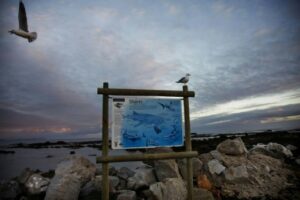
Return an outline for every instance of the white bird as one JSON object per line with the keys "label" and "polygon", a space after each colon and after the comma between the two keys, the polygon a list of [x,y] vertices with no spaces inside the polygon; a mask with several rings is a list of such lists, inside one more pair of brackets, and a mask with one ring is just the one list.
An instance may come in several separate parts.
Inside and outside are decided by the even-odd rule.
{"label": "white bird", "polygon": [[37,36],[37,33],[35,32],[29,32],[28,29],[26,13],[24,4],[23,4],[22,0],[19,3],[19,14],[18,12],[19,29],[17,30],[13,30],[15,29],[8,31],[12,34],[14,34],[21,37],[28,39],[28,42],[32,42],[32,41],[36,40]]}
{"label": "white bird", "polygon": [[189,80],[189,76],[192,76],[188,73],[184,76],[186,77],[183,77],[176,82],[177,83],[182,83],[186,84]]}

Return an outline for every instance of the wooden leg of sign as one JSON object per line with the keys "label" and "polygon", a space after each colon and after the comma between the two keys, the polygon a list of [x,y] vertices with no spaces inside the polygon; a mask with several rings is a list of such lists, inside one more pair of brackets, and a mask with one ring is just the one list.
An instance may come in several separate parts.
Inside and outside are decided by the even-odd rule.
{"label": "wooden leg of sign", "polygon": [[[108,133],[109,135],[108,129],[109,121],[108,123],[109,118],[108,116],[109,96],[107,95],[103,95],[103,106],[102,125],[102,156],[108,156],[109,143],[108,138]],[[109,163],[103,163],[102,166],[102,200],[109,200],[109,177]],[[103,85],[103,89],[108,88],[108,84],[106,81]]]}
{"label": "wooden leg of sign", "polygon": [[[185,128],[185,143],[186,151],[191,151],[192,149],[190,131],[190,121],[189,114],[190,116],[189,109],[189,101],[187,96],[185,96],[184,99],[184,110]],[[187,182],[188,196],[188,200],[193,200],[193,173],[192,158],[187,158]],[[184,94],[188,92],[188,88],[185,84],[183,87]]]}

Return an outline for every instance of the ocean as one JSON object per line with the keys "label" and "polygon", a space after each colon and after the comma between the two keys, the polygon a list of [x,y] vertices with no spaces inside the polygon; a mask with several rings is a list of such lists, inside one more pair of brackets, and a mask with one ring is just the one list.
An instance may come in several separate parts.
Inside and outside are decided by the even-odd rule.
{"label": "ocean", "polygon": [[[0,180],[8,180],[17,176],[21,174],[21,173],[25,168],[29,168],[33,170],[37,169],[46,172],[56,168],[57,164],[69,156],[71,151],[75,151],[75,155],[81,155],[88,159],[93,163],[96,164],[96,156],[101,156],[101,151],[95,148],[88,147],[84,147],[76,149],[66,148],[41,148],[37,149],[29,148],[7,148],[8,142],[1,145],[1,150],[10,151],[14,151],[14,154],[0,154]],[[115,163],[109,164],[117,168],[124,166],[134,170],[139,166],[144,164],[141,162],[128,162],[124,163]],[[140,152],[129,152],[125,150],[111,150],[108,155],[118,155],[138,153]],[[97,168],[101,168],[101,164],[97,164]],[[32,143],[32,141],[28,141],[27,143]],[[76,141],[82,141],[81,139]],[[70,142],[65,140],[63,141]],[[8,143],[12,144],[11,142]]]}

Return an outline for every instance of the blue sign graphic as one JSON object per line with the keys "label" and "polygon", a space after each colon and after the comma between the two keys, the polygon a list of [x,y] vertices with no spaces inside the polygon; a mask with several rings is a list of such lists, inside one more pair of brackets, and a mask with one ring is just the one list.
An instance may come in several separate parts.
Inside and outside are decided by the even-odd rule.
{"label": "blue sign graphic", "polygon": [[183,146],[182,115],[181,100],[177,99],[160,99],[132,98],[119,98],[117,99],[113,99],[113,123],[112,146],[114,149],[144,148],[156,147],[177,146]]}

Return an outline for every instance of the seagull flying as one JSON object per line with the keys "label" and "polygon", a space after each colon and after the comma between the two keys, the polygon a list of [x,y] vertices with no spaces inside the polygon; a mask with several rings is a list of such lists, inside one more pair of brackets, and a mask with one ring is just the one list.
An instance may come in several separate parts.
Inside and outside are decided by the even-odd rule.
{"label": "seagull flying", "polygon": [[19,11],[18,15],[19,25],[19,29],[17,30],[13,30],[15,29],[8,31],[12,34],[14,34],[21,37],[28,39],[28,42],[32,42],[32,41],[36,40],[37,36],[37,33],[35,32],[28,32],[27,18],[26,15],[25,7],[22,1],[22,0],[19,3]]}
{"label": "seagull flying", "polygon": [[184,76],[186,77],[183,77],[176,82],[177,83],[182,83],[186,84],[189,80],[189,78],[190,74],[188,73]]}

